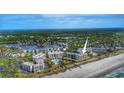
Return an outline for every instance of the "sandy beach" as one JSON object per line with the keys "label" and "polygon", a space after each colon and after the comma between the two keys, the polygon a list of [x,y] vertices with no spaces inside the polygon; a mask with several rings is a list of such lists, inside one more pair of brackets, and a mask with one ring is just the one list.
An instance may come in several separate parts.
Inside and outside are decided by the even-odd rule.
{"label": "sandy beach", "polygon": [[74,68],[70,70],[64,71],[66,72],[61,72],[61,73],[48,76],[45,76],[45,78],[85,78],[89,77],[87,78],[94,77],[100,77],[105,74],[112,71],[113,70],[122,66],[124,66],[124,54],[120,54],[120,55],[110,57],[102,59],[102,60],[97,61],[83,65],[82,65],[79,67]]}

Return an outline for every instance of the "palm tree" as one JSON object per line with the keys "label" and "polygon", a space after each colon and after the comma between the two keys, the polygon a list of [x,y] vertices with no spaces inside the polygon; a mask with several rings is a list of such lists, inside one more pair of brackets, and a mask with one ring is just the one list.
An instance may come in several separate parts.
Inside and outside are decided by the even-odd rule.
{"label": "palm tree", "polygon": [[3,56],[5,52],[6,52],[8,48],[3,46],[0,47],[0,48],[2,55]]}
{"label": "palm tree", "polygon": [[3,71],[0,75],[2,77],[18,77],[19,72],[20,74],[20,69],[16,67],[17,63],[15,59],[15,57],[14,59],[11,55],[9,58],[10,59],[3,58],[0,60],[0,64],[3,69]]}

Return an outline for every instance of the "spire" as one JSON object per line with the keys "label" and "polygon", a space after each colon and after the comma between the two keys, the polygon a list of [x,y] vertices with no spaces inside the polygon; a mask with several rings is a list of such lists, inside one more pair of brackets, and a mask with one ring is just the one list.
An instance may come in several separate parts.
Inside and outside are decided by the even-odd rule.
{"label": "spire", "polygon": [[87,37],[84,47],[82,51],[83,54],[86,53],[86,49],[88,41],[88,37]]}

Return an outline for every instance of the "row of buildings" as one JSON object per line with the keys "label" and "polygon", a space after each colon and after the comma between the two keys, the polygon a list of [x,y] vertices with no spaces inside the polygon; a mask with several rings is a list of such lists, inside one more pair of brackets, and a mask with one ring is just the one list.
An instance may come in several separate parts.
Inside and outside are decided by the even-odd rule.
{"label": "row of buildings", "polygon": [[[108,50],[113,50],[113,47],[102,47],[98,46],[100,47],[91,48],[87,48],[88,40],[88,38],[87,38],[83,48],[79,48],[74,52],[65,52],[65,51],[68,47],[69,46],[65,43],[61,42],[57,42],[57,45],[59,46],[52,46],[52,45],[48,47],[40,49],[38,49],[32,48],[34,49],[30,51],[33,53],[33,57],[32,55],[33,60],[31,61],[27,61],[22,63],[21,68],[26,71],[35,73],[38,72],[39,72],[45,69],[46,68],[45,59],[47,58],[51,59],[51,63],[52,62],[56,61],[57,62],[59,60],[55,60],[53,59],[58,59],[62,60],[63,57],[67,59],[68,60],[81,61],[83,60],[85,55],[87,55],[86,51],[87,52],[89,52],[93,54],[95,53],[102,52],[106,52]],[[22,54],[18,53],[17,54],[13,54],[13,56],[20,56],[22,57],[26,55],[27,51],[28,50],[24,49],[23,50]],[[58,63],[54,63],[56,64]]]}
{"label": "row of buildings", "polygon": [[[22,69],[27,71],[35,73],[35,72],[39,72],[45,69],[46,67],[46,65],[44,61],[46,58],[50,58],[51,60],[51,62],[55,62],[56,65],[59,58],[61,61],[63,57],[65,57],[69,60],[73,60],[77,61],[82,60],[85,53],[86,53],[86,49],[88,41],[88,38],[86,41],[83,49],[78,49],[77,53],[69,52],[63,52],[65,51],[57,48],[56,49],[54,48],[49,50],[49,51],[42,53],[44,52],[41,52],[32,56],[33,60],[32,62],[24,62],[21,67]],[[62,46],[65,46],[62,48],[68,48],[66,47],[68,46],[63,43],[58,43]]]}
{"label": "row of buildings", "polygon": [[57,42],[56,43],[55,45],[51,45],[41,48],[34,45],[28,46],[23,46],[23,45],[21,46],[13,44],[9,44],[8,47],[13,47],[11,46],[18,48],[18,50],[12,51],[8,48],[8,50],[4,53],[2,53],[1,49],[0,51],[0,55],[5,55],[7,57],[12,56],[16,58],[17,57],[24,57],[29,53],[27,52],[32,53],[32,59],[34,60],[30,61],[26,61],[21,64],[21,68],[26,71],[34,73],[39,72],[40,72],[46,68],[47,67],[44,61],[45,61],[46,57],[47,58],[51,59],[51,62],[55,62],[56,61],[56,63],[55,63],[56,65],[58,60],[53,60],[56,59],[60,59],[61,61],[64,56],[67,60],[69,60],[80,61],[84,59],[84,57],[86,54],[86,52],[89,52],[93,54],[100,52],[105,52],[109,50],[114,50],[115,48],[118,49],[124,48],[124,45],[120,44],[119,44],[115,47],[110,46],[112,45],[105,45],[104,43],[104,47],[102,44],[98,44],[98,46],[90,48],[87,48],[88,40],[88,38],[87,38],[83,48],[79,48],[74,52],[65,52],[68,48],[68,44],[61,41]]}
{"label": "row of buildings", "polygon": [[23,62],[23,64],[21,66],[22,69],[29,72],[33,72],[34,73],[39,72],[45,69],[46,67],[46,66],[45,62],[44,62],[47,57],[51,59],[51,60],[54,59],[62,59],[62,58],[64,54],[64,52],[56,50],[57,51],[49,51],[47,54],[43,53],[42,52],[32,56],[33,60],[34,61]]}

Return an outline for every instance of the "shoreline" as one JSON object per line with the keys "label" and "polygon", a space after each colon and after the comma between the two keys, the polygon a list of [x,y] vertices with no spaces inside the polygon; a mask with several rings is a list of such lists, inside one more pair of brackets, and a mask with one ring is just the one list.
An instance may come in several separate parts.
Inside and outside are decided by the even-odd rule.
{"label": "shoreline", "polygon": [[124,66],[124,53],[122,54],[121,54],[114,56],[106,58],[90,63],[84,65],[80,65],[80,67],[77,67],[66,71],[61,73],[51,75],[42,77],[45,78],[96,78],[101,77],[107,74],[108,73],[109,73],[114,70],[123,66]]}
{"label": "shoreline", "polygon": [[122,67],[124,67],[124,63],[122,64],[121,64],[112,68],[109,69],[98,74],[94,74],[93,76],[87,78],[102,78],[106,75],[110,73],[114,70],[118,69]]}

